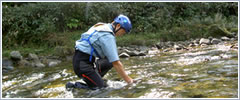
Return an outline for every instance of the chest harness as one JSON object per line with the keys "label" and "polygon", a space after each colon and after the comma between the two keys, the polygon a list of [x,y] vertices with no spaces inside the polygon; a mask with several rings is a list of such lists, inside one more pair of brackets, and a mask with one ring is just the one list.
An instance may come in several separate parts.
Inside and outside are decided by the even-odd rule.
{"label": "chest harness", "polygon": [[93,34],[97,32],[95,29],[94,32],[91,33],[87,39],[81,39],[81,41],[87,41],[91,47],[91,49],[89,61],[91,62],[92,61],[93,51],[100,59],[101,57],[96,50],[95,50],[90,41],[90,39],[93,35]]}

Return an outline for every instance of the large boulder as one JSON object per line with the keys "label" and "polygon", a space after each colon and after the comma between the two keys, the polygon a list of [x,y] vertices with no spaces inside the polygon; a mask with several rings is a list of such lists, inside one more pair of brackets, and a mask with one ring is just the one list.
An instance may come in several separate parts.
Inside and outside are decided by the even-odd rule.
{"label": "large boulder", "polygon": [[18,61],[22,60],[23,57],[22,56],[20,52],[18,51],[12,51],[10,54],[10,58],[13,60]]}

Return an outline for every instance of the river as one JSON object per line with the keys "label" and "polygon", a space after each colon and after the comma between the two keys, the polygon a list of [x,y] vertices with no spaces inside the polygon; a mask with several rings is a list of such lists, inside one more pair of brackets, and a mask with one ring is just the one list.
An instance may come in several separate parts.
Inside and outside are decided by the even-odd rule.
{"label": "river", "polygon": [[71,62],[64,62],[58,66],[54,67],[37,68],[29,67],[20,67],[13,71],[2,76],[2,97],[5,98],[238,98],[238,51],[230,48],[231,44],[233,43],[237,44],[237,40],[233,42],[223,43],[216,45],[211,45],[203,47],[194,47],[189,50],[185,50],[174,52],[162,52],[161,50],[159,54],[149,55],[139,57],[121,58],[121,60],[127,72],[132,78],[136,80],[136,84],[128,85],[119,77],[114,68],[103,78],[107,80],[108,87],[102,89],[94,90],[74,89],[68,92],[65,88],[65,84],[68,82],[83,82],[74,74]]}

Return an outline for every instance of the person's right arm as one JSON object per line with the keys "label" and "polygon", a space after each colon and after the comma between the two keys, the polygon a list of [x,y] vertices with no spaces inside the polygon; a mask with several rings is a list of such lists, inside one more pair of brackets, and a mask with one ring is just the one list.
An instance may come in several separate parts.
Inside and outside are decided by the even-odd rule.
{"label": "person's right arm", "polygon": [[133,82],[132,78],[129,77],[126,73],[124,69],[123,65],[120,61],[117,50],[116,41],[114,36],[113,36],[109,33],[110,34],[99,38],[99,40],[100,40],[102,44],[101,43],[101,47],[105,56],[108,58],[109,62],[113,64],[113,66],[121,77],[128,83],[131,84]]}
{"label": "person's right arm", "polygon": [[127,75],[127,74],[124,69],[123,65],[119,60],[117,61],[112,62],[113,66],[121,77],[129,84],[133,83],[133,79]]}

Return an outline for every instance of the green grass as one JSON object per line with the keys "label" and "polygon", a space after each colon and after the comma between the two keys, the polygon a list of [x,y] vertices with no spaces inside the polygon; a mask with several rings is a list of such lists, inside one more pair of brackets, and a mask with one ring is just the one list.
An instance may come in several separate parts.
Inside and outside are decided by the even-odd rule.
{"label": "green grass", "polygon": [[[56,55],[55,50],[56,47],[58,46],[62,46],[70,48],[73,48],[75,44],[75,41],[79,39],[81,35],[82,32],[80,31],[76,31],[74,32],[55,33],[52,34],[56,34],[50,37],[46,37],[46,42],[38,45],[31,43],[27,44],[23,46],[13,46],[8,48],[4,48],[4,45],[2,51],[2,56],[5,57],[10,57],[10,52],[14,51],[18,51],[23,55],[21,56],[27,57],[29,53],[34,53],[41,56],[54,55]],[[53,45],[55,46],[52,46]]]}
{"label": "green grass", "polygon": [[[220,32],[224,33],[218,28],[217,29],[207,28],[202,26],[196,25],[191,26],[187,25],[189,26],[173,27],[172,29],[168,30],[159,30],[159,32],[153,33],[152,32],[146,33],[148,32],[142,33],[138,33],[124,34],[126,35],[120,37],[116,37],[117,45],[120,46],[138,45],[145,46],[152,46],[157,43],[161,42],[172,41],[184,41],[193,38],[199,38],[203,37],[214,36],[214,34],[217,36],[221,36],[224,34],[219,34]],[[32,43],[26,44],[23,46],[13,46],[5,49],[3,45],[3,57],[9,57],[10,52],[15,50],[19,51],[24,55],[22,56],[27,56],[28,53],[35,53],[39,55],[55,55],[55,48],[61,46],[65,48],[74,48],[76,40],[80,39],[81,35],[84,31],[76,31],[72,32],[54,33],[48,35],[48,37],[44,38],[45,42],[38,45]],[[238,30],[238,28],[231,28],[233,29],[229,31],[234,31],[234,32]]]}
{"label": "green grass", "polygon": [[19,51],[23,57],[27,57],[29,53],[34,53],[38,55],[43,55],[41,56],[52,54],[54,53],[54,49],[53,48],[49,48],[40,46],[38,47],[24,47],[12,48],[8,49],[4,48],[2,50],[2,56],[5,57],[10,57],[10,53],[13,51]]}
{"label": "green grass", "polygon": [[160,38],[162,34],[146,33],[143,33],[139,34],[126,34],[123,36],[115,38],[117,39],[117,45],[120,46],[136,45],[144,45],[149,46],[160,41]]}

